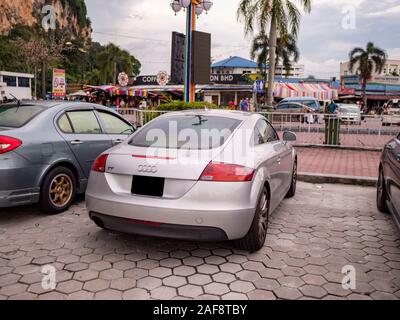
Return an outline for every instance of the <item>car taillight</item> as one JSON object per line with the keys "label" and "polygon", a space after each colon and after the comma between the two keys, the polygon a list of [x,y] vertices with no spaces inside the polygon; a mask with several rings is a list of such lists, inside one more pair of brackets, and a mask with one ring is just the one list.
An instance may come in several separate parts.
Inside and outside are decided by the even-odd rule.
{"label": "car taillight", "polygon": [[5,136],[0,136],[0,154],[6,153],[11,151],[14,150],[22,145],[22,141],[21,141],[18,139]]}
{"label": "car taillight", "polygon": [[252,181],[254,174],[254,169],[238,165],[214,162],[210,162],[203,172],[199,180],[203,181],[226,182],[243,182]]}
{"label": "car taillight", "polygon": [[104,155],[100,155],[94,162],[92,166],[92,171],[99,172],[100,172],[104,173],[106,169],[106,164],[108,156],[108,154],[102,154]]}

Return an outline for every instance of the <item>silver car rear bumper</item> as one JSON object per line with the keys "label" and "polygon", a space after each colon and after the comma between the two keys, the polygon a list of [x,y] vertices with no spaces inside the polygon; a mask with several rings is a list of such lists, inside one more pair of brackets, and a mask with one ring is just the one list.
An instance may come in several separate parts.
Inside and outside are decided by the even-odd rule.
{"label": "silver car rear bumper", "polygon": [[[243,238],[249,230],[254,217],[256,204],[251,195],[252,183],[230,183],[198,182],[189,192],[179,199],[166,199],[114,193],[109,186],[105,175],[93,172],[92,173],[86,195],[86,205],[90,214],[97,214],[136,221],[156,223],[179,226],[190,230],[206,228],[202,230],[213,229],[223,230],[226,239],[234,240]],[[135,233],[135,223],[123,226],[120,225],[110,229],[126,232],[130,227],[131,233]],[[158,235],[164,237],[178,238],[176,233],[171,231],[170,235],[161,230]],[[140,232],[140,234],[157,235],[157,231],[146,227],[147,232]],[[191,240],[205,240],[204,237],[186,237]]]}

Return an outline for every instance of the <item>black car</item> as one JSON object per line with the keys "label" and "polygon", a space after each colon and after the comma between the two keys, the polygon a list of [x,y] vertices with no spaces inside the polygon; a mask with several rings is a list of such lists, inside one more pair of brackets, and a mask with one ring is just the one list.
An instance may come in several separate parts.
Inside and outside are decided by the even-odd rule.
{"label": "black car", "polygon": [[400,227],[400,134],[386,145],[382,155],[379,170],[379,175],[377,195],[377,207],[381,212],[392,213],[397,226]]}

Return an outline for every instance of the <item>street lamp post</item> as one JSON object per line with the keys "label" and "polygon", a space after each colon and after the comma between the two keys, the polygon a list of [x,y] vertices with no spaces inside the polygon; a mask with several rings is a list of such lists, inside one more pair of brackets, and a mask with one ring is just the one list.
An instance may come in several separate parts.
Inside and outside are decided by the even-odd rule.
{"label": "street lamp post", "polygon": [[180,12],[182,8],[185,10],[187,15],[186,20],[186,38],[185,61],[185,77],[184,94],[184,98],[185,102],[195,102],[195,88],[194,79],[192,71],[192,58],[193,32],[195,29],[196,15],[199,16],[204,12],[210,10],[213,4],[212,0],[173,0],[171,3],[171,9],[176,13]]}

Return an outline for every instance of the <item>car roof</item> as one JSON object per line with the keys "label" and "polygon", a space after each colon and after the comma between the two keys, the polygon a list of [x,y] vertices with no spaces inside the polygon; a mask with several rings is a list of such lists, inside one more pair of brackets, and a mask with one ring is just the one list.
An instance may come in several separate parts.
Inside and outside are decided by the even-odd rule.
{"label": "car roof", "polygon": [[[64,101],[56,101],[50,100],[46,101],[36,100],[24,100],[19,102],[19,106],[21,107],[26,106],[39,106],[47,108],[51,108],[56,106],[60,104],[66,102]],[[18,101],[13,101],[0,105],[3,106],[9,106],[18,105]]]}
{"label": "car roof", "polygon": [[292,101],[296,101],[313,100],[318,100],[314,97],[288,97],[290,98],[286,98],[281,101],[283,102]]}
{"label": "car roof", "polygon": [[204,115],[211,116],[225,117],[239,120],[244,121],[257,114],[246,112],[237,111],[231,110],[209,109],[196,109],[192,110],[178,111],[173,112],[169,112],[163,115],[163,117],[168,117],[180,115],[191,115],[195,116],[199,115],[206,116]]}

